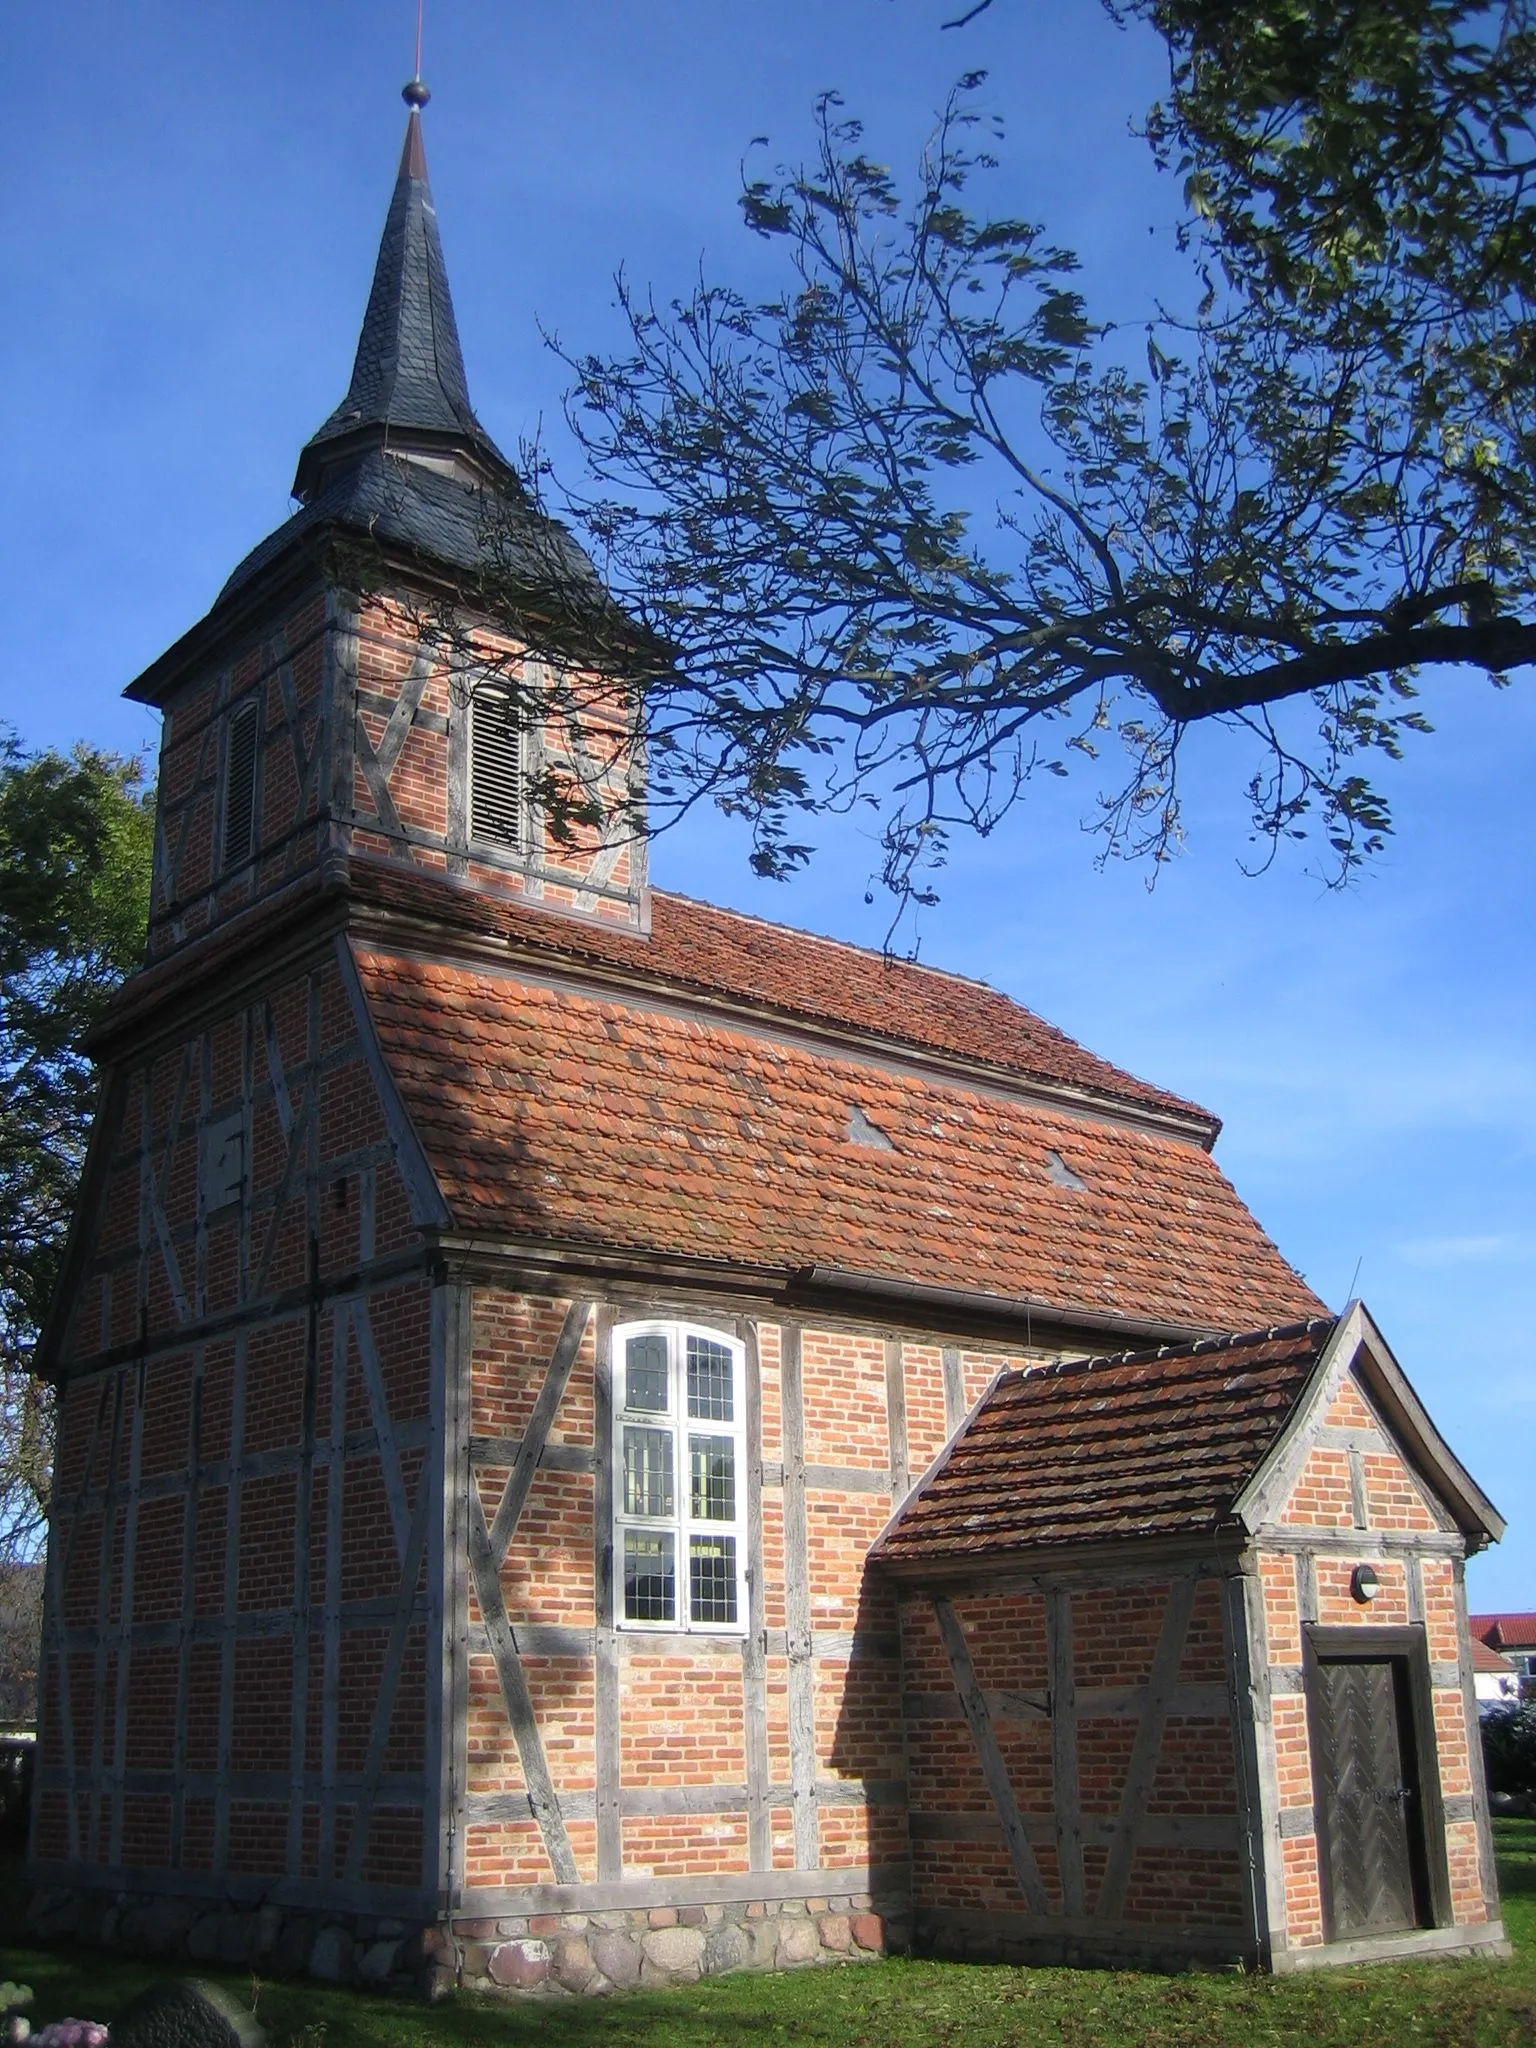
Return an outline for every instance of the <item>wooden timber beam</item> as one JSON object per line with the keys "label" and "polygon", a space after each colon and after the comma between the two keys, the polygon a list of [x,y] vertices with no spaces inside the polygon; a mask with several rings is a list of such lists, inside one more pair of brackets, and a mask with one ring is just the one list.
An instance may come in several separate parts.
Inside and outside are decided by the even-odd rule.
{"label": "wooden timber beam", "polygon": [[1072,1601],[1068,1588],[1052,1588],[1045,1596],[1047,1651],[1050,1680],[1050,1720],[1056,1842],[1062,1909],[1070,1918],[1085,1911],[1082,1810],[1079,1774]]}
{"label": "wooden timber beam", "polygon": [[1016,1877],[1032,1914],[1048,1915],[1049,1907],[1037,1861],[1024,1824],[979,1684],[964,1631],[950,1601],[940,1595],[931,1602],[963,1710],[968,1723]]}
{"label": "wooden timber beam", "polygon": [[591,1298],[572,1301],[522,1441],[521,1454],[509,1477],[492,1521],[488,1523],[477,1483],[469,1488],[469,1559],[478,1602],[519,1756],[530,1805],[539,1825],[557,1884],[576,1884],[577,1868],[543,1745],[516,1638],[507,1615],[500,1573],[593,1309]]}
{"label": "wooden timber beam", "polygon": [[781,1426],[783,1453],[784,1603],[786,1630],[788,1725],[792,1788],[792,1818],[796,1868],[809,1869],[821,1862],[816,1787],[815,1716],[815,1651],[810,1602],[801,1330],[796,1322],[781,1325]]}
{"label": "wooden timber beam", "polygon": [[745,1388],[748,1629],[742,1643],[743,1719],[747,1802],[748,1864],[754,1871],[772,1868],[771,1790],[767,1708],[767,1647],[765,1566],[762,1518],[763,1474],[763,1423],[760,1339],[758,1325],[748,1318],[737,1322],[737,1333],[744,1346]]}
{"label": "wooden timber beam", "polygon": [[1098,1894],[1096,1917],[1114,1922],[1120,1919],[1135,1852],[1150,1797],[1161,1750],[1163,1735],[1182,1657],[1199,1581],[1192,1574],[1175,1579],[1169,1594],[1140,1721],[1136,1731],[1121,1800],[1118,1822]]}
{"label": "wooden timber beam", "polygon": [[598,1881],[614,1881],[622,1878],[621,1733],[621,1686],[616,1620],[613,1445],[614,1363],[612,1351],[613,1311],[606,1303],[597,1313],[593,1430],[594,1660],[594,1762]]}

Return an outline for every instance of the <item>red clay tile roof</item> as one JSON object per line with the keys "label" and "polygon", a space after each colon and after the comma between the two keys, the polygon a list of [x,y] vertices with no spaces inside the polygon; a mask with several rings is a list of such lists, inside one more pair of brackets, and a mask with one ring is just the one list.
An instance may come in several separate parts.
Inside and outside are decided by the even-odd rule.
{"label": "red clay tile roof", "polygon": [[1276,1330],[1002,1375],[940,1462],[873,1548],[871,1559],[893,1565],[938,1566],[1066,1544],[1201,1533],[1219,1528],[1281,1431],[1336,1325],[1322,1317]]}
{"label": "red clay tile roof", "polygon": [[1516,1676],[1516,1668],[1510,1659],[1492,1648],[1479,1637],[1474,1626],[1471,1643],[1472,1665],[1475,1672],[1512,1677]]}
{"label": "red clay tile roof", "polygon": [[695,994],[709,1001],[768,1012],[808,1027],[872,1036],[889,1044],[979,1065],[1096,1103],[1117,1104],[1189,1125],[1204,1142],[1213,1142],[1221,1124],[1209,1111],[1112,1066],[1015,1002],[981,983],[661,892],[652,893],[653,928],[649,936],[472,889],[427,872],[358,858],[337,874],[306,876],[133,975],[118,992],[88,1044],[99,1053],[181,991],[190,978],[205,978],[298,926],[312,928],[329,913],[340,923],[372,913],[431,927],[451,953],[456,939],[506,946],[509,955]]}
{"label": "red clay tile roof", "polygon": [[798,1021],[872,1033],[889,1042],[932,1050],[1046,1083],[1196,1121],[1216,1132],[1220,1123],[1210,1112],[1111,1065],[1006,996],[981,983],[659,891],[651,895],[652,927],[649,937],[453,885],[436,878],[355,860],[350,871],[351,894],[362,902],[423,917],[475,936],[505,939],[519,954],[529,950],[574,964],[586,963],[705,994],[761,1006]]}
{"label": "red clay tile roof", "polygon": [[644,990],[591,993],[519,979],[516,969],[425,961],[353,943],[384,1054],[460,1232],[667,1255],[791,1273],[813,1263],[1145,1320],[1224,1330],[1315,1313],[1321,1304],[1271,1245],[1200,1143],[1087,1116],[899,1066],[845,1056],[706,1011],[646,1002]]}
{"label": "red clay tile roof", "polygon": [[1469,1626],[1472,1635],[1495,1649],[1536,1649],[1536,1612],[1504,1612],[1469,1616]]}

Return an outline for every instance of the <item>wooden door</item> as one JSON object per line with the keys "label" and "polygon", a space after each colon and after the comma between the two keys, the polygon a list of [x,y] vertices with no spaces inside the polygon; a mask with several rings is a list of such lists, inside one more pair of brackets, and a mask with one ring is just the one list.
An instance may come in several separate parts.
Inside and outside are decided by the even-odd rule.
{"label": "wooden door", "polygon": [[1416,1779],[1410,1694],[1405,1660],[1392,1657],[1319,1659],[1313,1668],[1312,1730],[1320,1839],[1324,1846],[1331,1939],[1400,1932],[1422,1924],[1422,1825]]}

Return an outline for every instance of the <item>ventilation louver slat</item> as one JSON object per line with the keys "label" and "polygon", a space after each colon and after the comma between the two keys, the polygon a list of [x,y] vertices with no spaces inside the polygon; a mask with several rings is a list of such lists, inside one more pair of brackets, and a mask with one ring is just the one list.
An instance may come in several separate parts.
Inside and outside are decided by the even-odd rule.
{"label": "ventilation louver slat", "polygon": [[242,865],[252,854],[258,726],[258,708],[255,702],[246,702],[232,716],[229,729],[223,850],[223,866],[226,871]]}
{"label": "ventilation louver slat", "polygon": [[508,694],[485,692],[475,698],[472,709],[471,740],[471,837],[477,841],[517,847],[522,843],[521,808],[521,734],[517,707]]}

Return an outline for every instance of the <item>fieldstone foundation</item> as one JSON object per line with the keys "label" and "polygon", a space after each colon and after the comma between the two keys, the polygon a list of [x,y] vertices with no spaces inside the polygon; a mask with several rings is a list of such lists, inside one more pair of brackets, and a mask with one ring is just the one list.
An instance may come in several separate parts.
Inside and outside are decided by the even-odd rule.
{"label": "fieldstone foundation", "polygon": [[436,1997],[458,1986],[503,1995],[553,1997],[681,1985],[734,1971],[784,1969],[869,1960],[910,1946],[910,1921],[905,1901],[877,1901],[865,1894],[540,1916],[458,1917],[449,1925],[414,1926],[388,1918],[130,1893],[44,1890],[33,1894],[27,1931],[37,1941],[66,1940],[138,1955]]}
{"label": "fieldstone foundation", "polygon": [[249,1905],[178,1896],[45,1889],[34,1892],[26,1920],[28,1935],[40,1942],[64,1941],[180,1963],[248,1970],[275,1977],[311,1976],[322,1981],[432,1995],[453,1980],[441,1972],[441,1951],[448,1941],[442,1930],[382,1917],[296,1909],[268,1903]]}
{"label": "fieldstone foundation", "polygon": [[835,1897],[604,1911],[584,1914],[455,1920],[452,1929],[459,1981],[468,1988],[549,1995],[599,1995],[628,1988],[675,1986],[738,1970],[770,1970],[869,1960],[907,1945],[907,1922],[903,1908],[878,1910],[869,1894]]}

